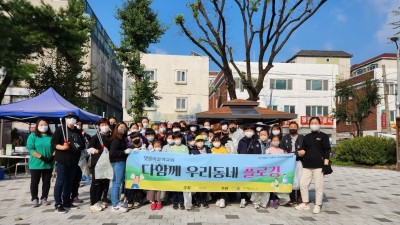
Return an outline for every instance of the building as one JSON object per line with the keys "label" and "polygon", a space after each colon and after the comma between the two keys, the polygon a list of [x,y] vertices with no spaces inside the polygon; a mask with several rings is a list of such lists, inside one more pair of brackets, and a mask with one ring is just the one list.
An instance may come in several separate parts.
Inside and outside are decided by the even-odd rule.
{"label": "building", "polygon": [[[368,79],[372,79],[378,81],[379,93],[382,99],[379,105],[371,110],[371,114],[366,119],[364,127],[364,135],[374,135],[385,130],[385,125],[384,121],[386,120],[384,96],[383,71],[382,66],[385,65],[388,93],[389,117],[391,129],[391,133],[395,133],[396,104],[397,82],[397,69],[396,54],[388,53],[384,53],[360,63],[356,64],[351,67],[351,78],[337,84],[339,86],[361,86]],[[347,121],[349,122],[337,122],[337,136],[338,140],[352,138],[356,133],[356,128],[354,123]]]}
{"label": "building", "polygon": [[[87,110],[100,115],[113,116],[122,120],[122,80],[123,72],[119,62],[115,58],[115,54],[110,45],[111,41],[106,31],[91,8],[87,1],[85,1],[85,13],[93,19],[95,24],[88,47],[88,51],[87,55],[84,59],[86,63],[91,68],[94,80],[93,85],[94,91],[91,93],[87,93],[88,101],[91,104]],[[14,102],[26,99],[29,95],[29,91],[26,84],[22,83],[22,85],[18,86],[11,85],[7,90],[6,95],[2,103],[3,104]],[[43,2],[58,10],[68,5],[68,0],[44,0]],[[33,5],[42,5],[42,0],[28,0]]]}
{"label": "building", "polygon": [[[196,113],[208,110],[209,82],[209,58],[204,56],[189,56],[175,55],[153,54],[143,54],[141,61],[151,81],[158,82],[157,93],[162,99],[155,101],[155,106],[146,107],[145,110],[147,115],[151,121],[178,121],[183,120],[188,122],[196,120],[195,115]],[[129,99],[132,92],[132,79],[124,73],[124,88],[123,103],[124,115],[123,120],[127,122],[133,119],[128,113],[130,106]]]}
{"label": "building", "polygon": [[296,54],[285,62],[289,63],[293,63],[314,64],[334,64],[338,65],[339,70],[338,75],[336,79],[336,83],[350,78],[349,73],[350,75],[350,68],[352,55],[343,51],[336,51],[314,50],[301,50]]}

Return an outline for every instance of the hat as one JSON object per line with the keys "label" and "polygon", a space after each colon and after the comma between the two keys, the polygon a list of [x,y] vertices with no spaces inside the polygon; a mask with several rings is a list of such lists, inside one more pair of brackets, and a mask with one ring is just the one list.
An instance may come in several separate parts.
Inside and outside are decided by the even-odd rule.
{"label": "hat", "polygon": [[221,120],[220,123],[222,125],[228,125],[229,124],[228,121],[224,120]]}
{"label": "hat", "polygon": [[262,126],[263,127],[267,126],[267,125],[261,122],[256,122],[258,123],[255,123],[256,128],[258,126]]}
{"label": "hat", "polygon": [[195,139],[195,141],[202,140],[204,141],[204,139],[203,135],[197,135]]}
{"label": "hat", "polygon": [[67,114],[63,117],[74,117],[78,118],[77,114],[74,112],[73,111],[66,113]]}

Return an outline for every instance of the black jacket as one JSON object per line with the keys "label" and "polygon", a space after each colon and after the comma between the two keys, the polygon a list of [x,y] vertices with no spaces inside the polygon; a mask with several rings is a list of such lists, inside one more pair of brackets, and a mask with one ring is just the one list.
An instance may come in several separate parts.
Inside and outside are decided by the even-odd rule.
{"label": "black jacket", "polygon": [[[88,148],[94,148],[100,151],[99,152],[98,154],[92,154],[91,157],[91,167],[94,168],[101,155],[103,151],[102,147],[101,149],[101,144],[96,134],[90,141],[88,145]],[[109,150],[110,150],[110,141],[106,136],[102,135],[101,134],[102,141],[105,147]]]}
{"label": "black jacket", "polygon": [[303,157],[303,167],[306,168],[323,168],[324,164],[324,159],[329,159],[331,147],[330,146],[329,139],[328,135],[322,132],[313,132],[309,134],[308,134],[304,137],[303,146],[304,151],[305,149],[305,154]]}
{"label": "black jacket", "polygon": [[[243,137],[239,142],[237,152],[239,154],[260,154],[262,153],[261,149],[261,145],[259,141],[256,139],[256,135],[251,138]],[[247,146],[252,145],[249,147]]]}
{"label": "black jacket", "polygon": [[[194,147],[189,149],[189,154],[194,155],[196,155],[201,154],[197,147],[195,145]],[[212,153],[210,149],[211,148],[209,148],[206,146],[203,147],[206,149],[206,153],[208,154]]]}
{"label": "black jacket", "polygon": [[124,138],[121,140],[117,138],[116,138],[111,141],[109,152],[110,152],[110,161],[111,163],[116,162],[125,162],[127,158],[127,154],[126,156],[125,151],[127,148],[127,143]]}
{"label": "black jacket", "polygon": [[[300,134],[298,134],[295,144],[295,148],[293,151],[292,146],[292,139],[290,134],[286,134],[282,139],[280,143],[280,148],[284,150],[285,152],[290,153],[294,153],[297,155],[297,151],[303,149],[303,146],[304,136]],[[302,159],[301,158],[297,156],[296,158],[297,161]]]}
{"label": "black jacket", "polygon": [[68,138],[70,143],[69,148],[70,146],[69,150],[57,150],[56,147],[58,145],[63,145],[65,141],[63,135],[62,129],[59,125],[54,133],[52,137],[51,143],[52,147],[55,151],[55,160],[58,163],[65,164],[63,165],[69,166],[78,165],[81,153],[85,148],[86,147],[81,132],[76,129],[71,130],[73,129],[68,128]]}

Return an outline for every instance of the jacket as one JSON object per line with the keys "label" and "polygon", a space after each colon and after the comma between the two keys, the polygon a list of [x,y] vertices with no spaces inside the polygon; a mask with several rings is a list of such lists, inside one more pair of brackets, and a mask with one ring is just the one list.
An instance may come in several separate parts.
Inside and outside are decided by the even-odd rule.
{"label": "jacket", "polygon": [[[257,140],[255,136],[254,136],[251,138],[243,137],[239,142],[237,151],[239,155],[240,154],[260,154],[262,153],[261,149],[261,145],[259,141]],[[247,147],[250,145],[251,145],[249,148]]]}
{"label": "jacket", "polygon": [[295,142],[295,148],[293,152],[292,145],[292,139],[290,135],[291,134],[286,134],[282,139],[280,143],[280,148],[284,150],[285,152],[290,153],[295,153],[296,155],[296,161],[297,161],[301,160],[301,157],[298,157],[297,152],[298,150],[302,150],[303,148],[303,146],[304,136],[300,134],[299,133]]}
{"label": "jacket", "polygon": [[303,157],[303,167],[306,168],[323,168],[324,164],[324,159],[329,159],[331,147],[330,146],[329,139],[328,135],[324,133],[319,131],[320,132],[313,132],[309,134],[307,134],[304,138],[303,145],[304,151],[305,149],[305,154]]}
{"label": "jacket", "polygon": [[[101,149],[101,144],[98,137],[97,136],[93,136],[95,137],[91,138],[89,144],[88,143],[88,148],[94,148],[100,151],[99,152],[98,154],[92,154],[91,157],[91,162],[90,167],[94,168],[101,155],[103,151],[102,147]],[[101,134],[102,141],[105,147],[109,150],[110,150],[110,140],[106,137],[102,135]]]}
{"label": "jacket", "polygon": [[86,148],[83,138],[82,134],[76,129],[71,130],[73,129],[68,128],[68,139],[70,143],[69,148],[70,146],[69,150],[57,150],[56,147],[58,145],[63,145],[65,141],[63,136],[62,129],[61,127],[58,127],[54,133],[52,137],[51,142],[52,147],[55,151],[55,161],[56,161],[67,166],[71,166],[78,165],[78,164],[82,151]]}
{"label": "jacket", "polygon": [[109,150],[110,156],[110,161],[111,163],[118,162],[125,162],[127,158],[127,154],[126,156],[125,151],[127,148],[127,143],[124,138],[121,140],[117,138],[116,138],[112,140],[110,144],[110,152]]}

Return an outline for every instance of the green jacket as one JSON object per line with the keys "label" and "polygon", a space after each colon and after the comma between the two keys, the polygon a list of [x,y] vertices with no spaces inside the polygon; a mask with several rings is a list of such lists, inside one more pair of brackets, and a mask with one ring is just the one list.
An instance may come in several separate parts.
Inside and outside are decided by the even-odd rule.
{"label": "green jacket", "polygon": [[54,165],[54,160],[50,163],[46,163],[42,160],[33,156],[34,151],[38,152],[41,155],[45,157],[50,158],[54,151],[51,146],[51,136],[44,135],[41,137],[36,136],[35,133],[31,133],[28,138],[27,142],[26,147],[30,154],[29,167],[29,169],[52,169]]}

